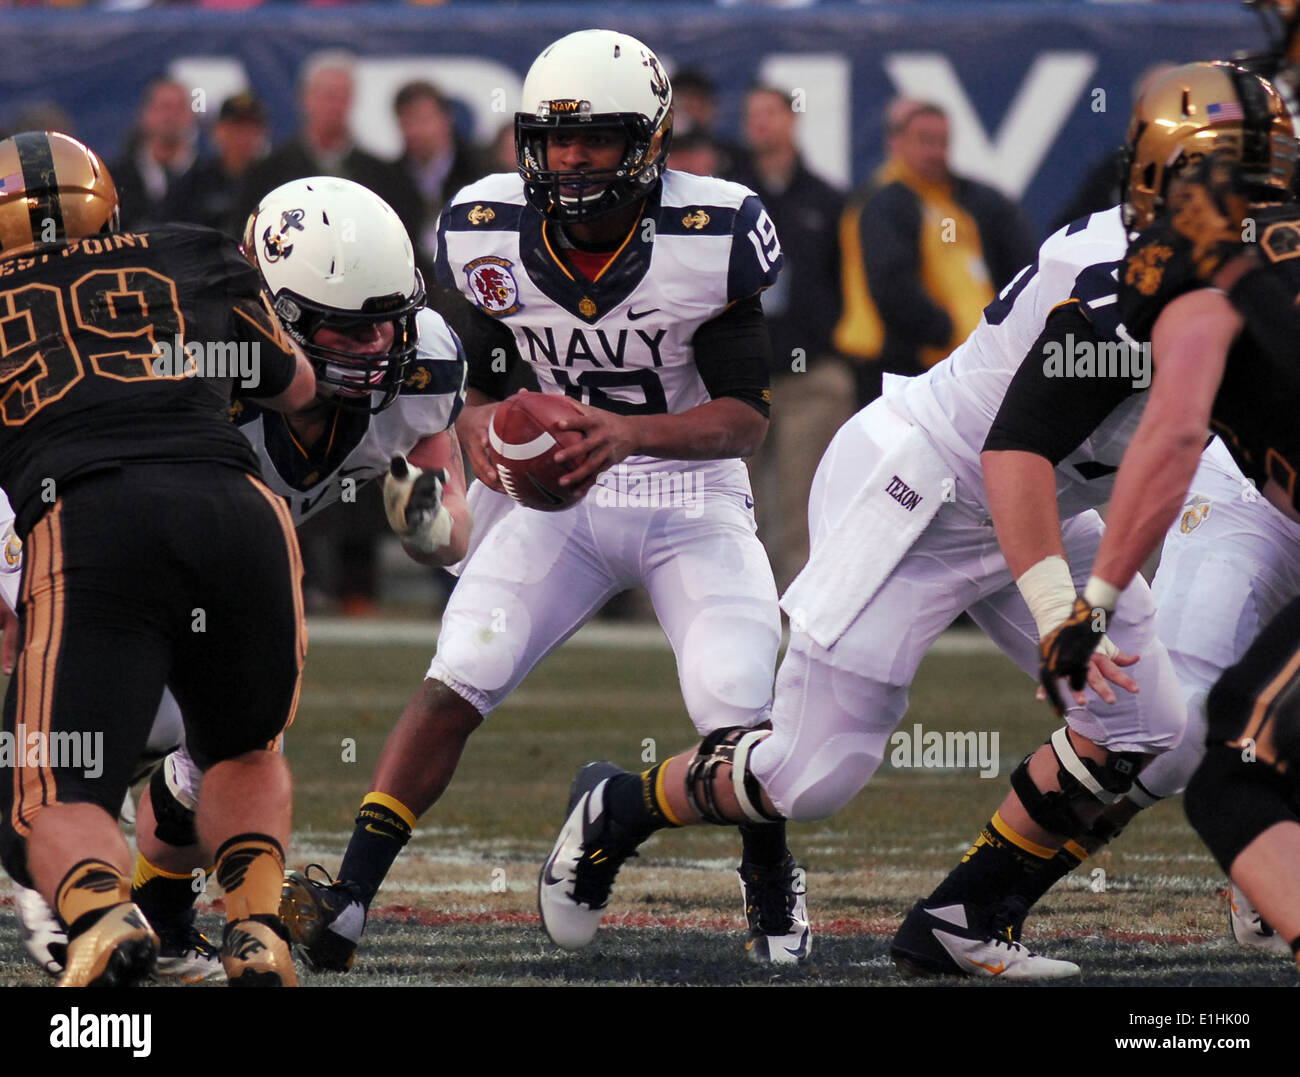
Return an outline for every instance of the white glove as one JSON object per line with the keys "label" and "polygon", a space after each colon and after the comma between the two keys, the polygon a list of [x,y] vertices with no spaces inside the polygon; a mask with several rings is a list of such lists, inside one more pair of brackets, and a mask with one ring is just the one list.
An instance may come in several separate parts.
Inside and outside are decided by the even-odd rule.
{"label": "white glove", "polygon": [[447,471],[441,469],[425,471],[408,463],[404,455],[396,454],[392,458],[383,486],[383,499],[390,526],[406,545],[421,553],[434,555],[450,542],[453,525],[451,514],[442,504],[442,490],[449,477]]}

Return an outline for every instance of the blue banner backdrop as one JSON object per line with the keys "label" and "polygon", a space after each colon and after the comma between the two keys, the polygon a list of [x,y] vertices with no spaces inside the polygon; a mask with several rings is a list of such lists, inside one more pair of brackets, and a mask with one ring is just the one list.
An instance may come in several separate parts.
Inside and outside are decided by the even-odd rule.
{"label": "blue banner backdrop", "polygon": [[394,90],[410,77],[430,77],[461,104],[476,136],[485,140],[513,116],[524,72],[541,47],[565,33],[593,24],[629,32],[653,47],[671,70],[684,65],[703,67],[718,81],[723,99],[722,133],[734,133],[744,88],[760,79],[794,91],[802,114],[801,137],[810,166],[843,187],[862,181],[881,157],[881,117],[886,102],[900,91],[944,105],[954,120],[954,159],[958,168],[1016,196],[1043,228],[1094,162],[1124,137],[1132,83],[1152,62],[1220,58],[1265,44],[1259,21],[1238,4],[1018,4],[958,2],[828,5],[792,10],[676,4],[602,6],[535,3],[517,6],[271,8],[225,13],[168,7],[127,14],[56,11],[0,12],[0,123],[30,101],[51,99],[70,111],[78,134],[109,158],[120,152],[149,79],[170,72],[193,86],[195,108],[213,117],[226,95],[249,85],[269,104],[277,139],[295,128],[295,84],[304,59],[320,49],[348,49],[357,56],[358,88],[352,123],[359,143],[392,156],[399,146],[390,107]]}

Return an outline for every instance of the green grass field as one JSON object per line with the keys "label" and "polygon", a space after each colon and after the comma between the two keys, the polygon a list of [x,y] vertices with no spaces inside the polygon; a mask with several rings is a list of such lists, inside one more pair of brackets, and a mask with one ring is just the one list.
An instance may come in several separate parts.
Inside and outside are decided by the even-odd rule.
{"label": "green grass field", "polygon": [[[623,870],[597,944],[581,955],[566,955],[547,942],[535,914],[535,877],[560,825],[573,773],[587,760],[603,757],[639,770],[652,752],[660,760],[693,742],[667,646],[595,647],[575,640],[549,659],[475,735],[448,795],[426,816],[379,896],[355,968],[346,976],[303,974],[310,985],[489,984],[902,984],[887,956],[889,939],[906,910],[948,871],[1003,796],[1011,768],[1053,729],[1051,717],[1024,676],[996,652],[968,646],[977,637],[964,633],[922,665],[902,729],[1000,731],[999,775],[981,779],[975,770],[893,770],[888,762],[848,809],[828,821],[791,826],[791,847],[808,872],[809,906],[816,938],[812,968],[781,977],[746,963],[737,883],[738,839],[732,830],[705,827],[658,835]],[[1294,965],[1236,947],[1226,936],[1226,883],[1173,802],[1148,811],[1111,850],[1064,881],[1031,916],[1026,938],[1035,948],[1082,964],[1085,985],[1294,986]],[[293,867],[316,861],[336,869],[386,733],[424,673],[435,637],[431,626],[427,642],[345,645],[317,640],[310,649],[302,704],[287,745],[296,780]],[[7,881],[0,883],[0,984],[47,983],[21,952]],[[201,923],[216,930],[220,914],[206,903]]]}

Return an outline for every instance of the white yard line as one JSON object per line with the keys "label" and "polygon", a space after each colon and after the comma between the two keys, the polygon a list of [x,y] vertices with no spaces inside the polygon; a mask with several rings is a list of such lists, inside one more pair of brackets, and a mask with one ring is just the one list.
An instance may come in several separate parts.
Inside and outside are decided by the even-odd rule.
{"label": "white yard line", "polygon": [[[424,645],[433,653],[441,624],[438,620],[375,620],[333,617],[315,617],[307,619],[310,643],[353,646]],[[661,628],[654,624],[623,624],[594,621],[579,630],[567,645],[598,649],[645,649],[668,650],[669,644]],[[996,652],[997,648],[982,632],[970,630],[950,630],[942,635],[931,649],[933,653],[946,655],[987,654]]]}

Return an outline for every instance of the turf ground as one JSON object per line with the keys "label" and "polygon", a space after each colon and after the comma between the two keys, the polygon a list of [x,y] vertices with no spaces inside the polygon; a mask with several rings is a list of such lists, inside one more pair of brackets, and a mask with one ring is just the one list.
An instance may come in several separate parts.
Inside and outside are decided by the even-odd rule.
{"label": "turf ground", "polygon": [[[890,937],[912,902],[927,893],[956,861],[1005,793],[1009,770],[1053,728],[1048,710],[1034,702],[1031,683],[975,633],[950,633],[922,665],[902,729],[999,731],[998,776],[981,779],[975,769],[894,769],[889,761],[850,806],[830,821],[790,826],[791,847],[808,871],[809,908],[817,937],[811,969],[780,977],[745,963],[736,873],[738,842],[734,831],[704,827],[658,835],[622,870],[604,927],[589,951],[568,956],[548,944],[535,909],[535,878],[562,819],[569,781],[582,762],[603,757],[633,769],[687,746],[693,737],[678,694],[672,655],[655,631],[605,629],[581,635],[546,661],[473,738],[449,793],[426,817],[380,893],[354,970],[346,976],[303,974],[313,986],[717,984],[900,985],[887,953]],[[1173,802],[1148,811],[1108,852],[1061,883],[1035,911],[1025,938],[1034,948],[1081,964],[1084,986],[1295,986],[1295,965],[1236,947],[1226,936],[1226,883]],[[388,728],[423,676],[436,634],[433,625],[388,627],[334,622],[315,625],[299,716],[288,749],[296,780],[294,867],[317,861],[335,870]],[[48,983],[22,956],[7,880],[0,882],[0,985]],[[205,897],[200,922],[215,929],[220,915]]]}

